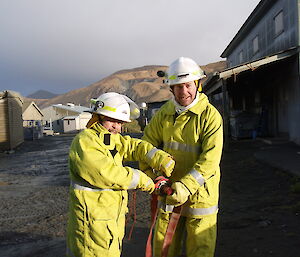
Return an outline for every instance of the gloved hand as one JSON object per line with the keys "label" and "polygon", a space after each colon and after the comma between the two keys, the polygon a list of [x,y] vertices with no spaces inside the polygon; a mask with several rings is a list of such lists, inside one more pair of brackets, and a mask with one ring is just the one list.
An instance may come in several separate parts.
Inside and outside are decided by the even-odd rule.
{"label": "gloved hand", "polygon": [[169,196],[166,197],[166,204],[171,205],[178,206],[183,204],[187,201],[189,196],[190,196],[190,192],[184,184],[180,182],[174,182],[171,187],[173,190],[173,194]]}
{"label": "gloved hand", "polygon": [[159,164],[160,162],[159,168],[158,166],[158,171],[160,171],[166,175],[168,177],[170,177],[175,166],[175,162],[172,157],[163,151],[161,151],[161,150],[156,153],[159,154],[160,154],[158,161]]}
{"label": "gloved hand", "polygon": [[163,176],[159,176],[154,180],[155,186],[155,193],[162,196],[171,195],[172,193],[171,185],[170,180],[166,178]]}
{"label": "gloved hand", "polygon": [[139,182],[137,186],[137,188],[143,191],[149,192],[151,194],[155,189],[155,185],[152,179],[144,173],[141,171],[139,171],[140,177]]}

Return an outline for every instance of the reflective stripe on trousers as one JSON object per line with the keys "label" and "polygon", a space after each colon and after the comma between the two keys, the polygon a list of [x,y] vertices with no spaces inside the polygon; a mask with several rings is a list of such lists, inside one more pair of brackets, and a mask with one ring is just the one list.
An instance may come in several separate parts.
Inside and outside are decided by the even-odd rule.
{"label": "reflective stripe on trousers", "polygon": [[[188,215],[204,215],[215,214],[218,210],[218,205],[206,208],[192,208],[188,206],[183,205],[181,215],[185,216]],[[160,199],[158,202],[158,207],[164,210],[165,211],[172,212],[174,207],[173,205],[168,205],[162,201]]]}

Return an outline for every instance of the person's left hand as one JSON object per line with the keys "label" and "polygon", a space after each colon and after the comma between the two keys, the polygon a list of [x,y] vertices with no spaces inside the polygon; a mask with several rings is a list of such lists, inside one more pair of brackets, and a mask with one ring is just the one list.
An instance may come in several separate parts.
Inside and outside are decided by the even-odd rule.
{"label": "person's left hand", "polygon": [[166,197],[166,203],[167,205],[171,205],[178,206],[183,204],[187,201],[189,196],[190,196],[190,192],[184,184],[180,182],[176,182],[172,184],[171,188],[174,190],[172,195]]}
{"label": "person's left hand", "polygon": [[169,179],[164,177],[165,176],[159,176],[154,180],[155,186],[155,194],[162,196],[164,196],[172,193],[171,184]]}

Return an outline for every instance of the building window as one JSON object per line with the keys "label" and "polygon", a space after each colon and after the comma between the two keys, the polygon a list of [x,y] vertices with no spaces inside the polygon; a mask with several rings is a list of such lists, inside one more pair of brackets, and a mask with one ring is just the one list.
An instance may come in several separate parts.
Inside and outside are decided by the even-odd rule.
{"label": "building window", "polygon": [[67,124],[70,125],[70,120],[67,120]]}
{"label": "building window", "polygon": [[275,33],[275,37],[279,35],[284,31],[283,16],[283,11],[281,11],[274,17]]}
{"label": "building window", "polygon": [[242,63],[244,60],[243,54],[243,50],[242,49],[239,53],[239,63]]}
{"label": "building window", "polygon": [[259,50],[259,45],[258,34],[252,41],[253,51],[253,55],[255,55]]}

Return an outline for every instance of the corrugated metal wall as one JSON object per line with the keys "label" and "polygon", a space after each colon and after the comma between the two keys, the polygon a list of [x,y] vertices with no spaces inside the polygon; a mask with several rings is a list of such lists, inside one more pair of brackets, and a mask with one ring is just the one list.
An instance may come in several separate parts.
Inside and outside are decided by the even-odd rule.
{"label": "corrugated metal wall", "polygon": [[[261,17],[256,24],[242,41],[232,50],[227,57],[228,67],[232,67],[268,56],[272,55],[278,52],[286,50],[290,48],[298,46],[298,7],[297,9],[298,1],[296,0],[276,0],[272,5]],[[283,15],[283,32],[277,36],[275,33],[275,24],[274,20],[277,14],[282,11]],[[257,35],[259,50],[254,53],[253,46],[253,40]],[[240,60],[240,53],[242,53],[242,60]]]}
{"label": "corrugated metal wall", "polygon": [[11,91],[4,91],[0,93],[0,150],[9,150],[13,149],[24,141],[23,131],[22,108],[22,101],[21,97],[18,93]]}

